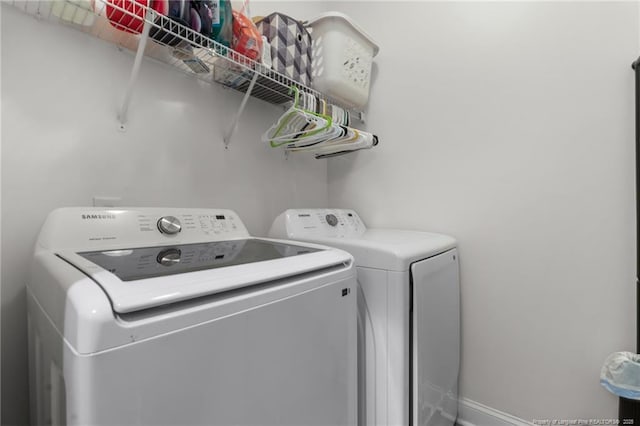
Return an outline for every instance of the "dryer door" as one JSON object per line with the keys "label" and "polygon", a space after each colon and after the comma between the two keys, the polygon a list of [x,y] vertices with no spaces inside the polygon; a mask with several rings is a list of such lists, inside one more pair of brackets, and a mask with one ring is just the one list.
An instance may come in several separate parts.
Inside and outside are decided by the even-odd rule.
{"label": "dryer door", "polygon": [[412,322],[412,356],[411,369],[412,387],[411,403],[413,426],[453,425],[457,415],[457,399],[460,341],[459,277],[457,249],[453,249],[442,254],[411,264],[411,272],[413,305]]}

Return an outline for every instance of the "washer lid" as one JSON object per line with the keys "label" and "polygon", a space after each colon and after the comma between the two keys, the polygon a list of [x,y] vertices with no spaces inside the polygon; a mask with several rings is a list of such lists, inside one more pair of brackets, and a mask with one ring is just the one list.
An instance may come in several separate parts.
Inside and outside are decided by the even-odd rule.
{"label": "washer lid", "polygon": [[352,258],[346,253],[320,246],[296,244],[273,240],[249,238],[214,242],[96,251],[81,252],[61,251],[58,255],[84,272],[102,287],[111,301],[113,310],[118,313],[131,312],[275,280],[340,264],[349,264]]}
{"label": "washer lid", "polygon": [[390,229],[367,229],[362,235],[351,238],[328,238],[316,237],[307,240],[342,249],[352,254],[355,259],[356,266],[398,271],[407,271],[412,263],[439,254],[456,247],[456,240],[452,237],[440,234],[417,231]]}

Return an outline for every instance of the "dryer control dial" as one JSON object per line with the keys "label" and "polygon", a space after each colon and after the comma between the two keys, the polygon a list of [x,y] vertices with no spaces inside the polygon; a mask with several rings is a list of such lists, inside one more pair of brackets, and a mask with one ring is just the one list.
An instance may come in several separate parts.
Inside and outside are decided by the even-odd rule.
{"label": "dryer control dial", "polygon": [[157,226],[160,232],[165,234],[172,235],[179,233],[183,229],[179,219],[173,216],[165,216],[158,219]]}
{"label": "dryer control dial", "polygon": [[327,222],[330,226],[334,227],[338,224],[338,220],[336,216],[333,214],[327,214],[325,217],[325,218]]}

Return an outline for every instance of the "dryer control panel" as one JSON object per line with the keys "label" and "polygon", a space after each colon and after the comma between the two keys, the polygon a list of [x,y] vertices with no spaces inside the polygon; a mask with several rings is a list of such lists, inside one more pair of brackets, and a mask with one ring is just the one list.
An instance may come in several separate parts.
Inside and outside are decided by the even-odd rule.
{"label": "dryer control panel", "polygon": [[320,238],[351,238],[359,236],[365,232],[366,228],[363,222],[354,210],[346,209],[290,209],[283,213],[275,220],[269,235],[277,235],[283,238],[299,239]]}
{"label": "dryer control panel", "polygon": [[57,209],[50,214],[42,229],[38,242],[39,247],[55,249],[74,249],[80,247],[85,250],[115,248],[132,248],[159,245],[183,244],[240,239],[249,237],[249,233],[236,213],[230,210],[216,209],[139,208],[82,208],[74,207]]}

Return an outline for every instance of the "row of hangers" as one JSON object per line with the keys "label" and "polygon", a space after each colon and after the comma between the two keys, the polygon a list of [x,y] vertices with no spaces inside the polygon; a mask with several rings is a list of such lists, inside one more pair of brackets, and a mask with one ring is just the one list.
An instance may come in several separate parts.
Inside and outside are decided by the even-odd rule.
{"label": "row of hangers", "polygon": [[336,156],[363,149],[369,149],[378,144],[378,138],[374,134],[350,127],[350,116],[348,112],[338,106],[327,103],[324,99],[320,99],[309,93],[300,90],[295,86],[290,89],[294,92],[294,103],[262,136],[263,141],[273,147],[283,147],[288,152],[298,152],[309,151],[314,153],[316,158],[324,158]]}

